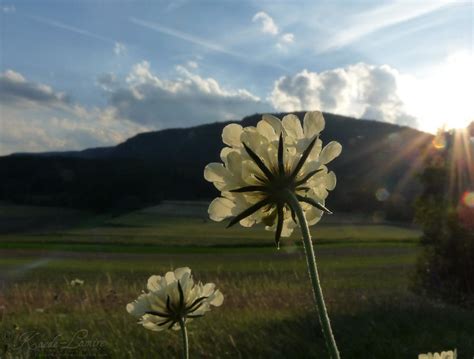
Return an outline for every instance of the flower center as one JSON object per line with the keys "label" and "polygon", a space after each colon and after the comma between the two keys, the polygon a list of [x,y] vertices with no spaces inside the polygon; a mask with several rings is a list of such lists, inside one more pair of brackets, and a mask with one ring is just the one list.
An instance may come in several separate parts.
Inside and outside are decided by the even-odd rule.
{"label": "flower center", "polygon": [[267,194],[272,200],[272,202],[281,203],[286,202],[287,195],[287,191],[294,192],[296,187],[295,181],[292,177],[285,174],[277,174],[273,179],[268,181],[265,185]]}

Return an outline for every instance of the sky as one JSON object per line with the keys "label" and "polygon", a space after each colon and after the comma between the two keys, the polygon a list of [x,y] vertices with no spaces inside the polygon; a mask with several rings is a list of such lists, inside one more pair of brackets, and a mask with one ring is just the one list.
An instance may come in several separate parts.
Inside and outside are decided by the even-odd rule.
{"label": "sky", "polygon": [[150,1],[134,0],[58,0],[54,1],[0,0],[0,155],[17,152],[61,151],[113,145],[141,132],[177,127],[188,127],[211,122],[235,120],[255,113],[317,110],[409,126],[433,133],[440,127],[462,127],[474,120],[474,24],[474,2],[421,0],[401,1],[290,1],[268,0],[259,1],[201,0]]}

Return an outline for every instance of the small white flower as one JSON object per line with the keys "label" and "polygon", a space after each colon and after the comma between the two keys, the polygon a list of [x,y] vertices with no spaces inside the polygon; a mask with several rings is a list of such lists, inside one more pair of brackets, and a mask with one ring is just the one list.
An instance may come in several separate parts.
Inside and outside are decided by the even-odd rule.
{"label": "small white flower", "polygon": [[77,278],[75,279],[74,279],[70,281],[70,285],[74,287],[75,286],[82,286],[84,284],[84,280],[82,280]]}
{"label": "small white flower", "polygon": [[444,351],[440,353],[435,353],[419,354],[418,359],[456,359],[457,357],[457,351],[455,350],[453,351]]}
{"label": "small white flower", "polygon": [[309,112],[304,115],[303,128],[297,115],[287,115],[281,120],[271,115],[263,115],[263,119],[255,126],[243,127],[237,124],[230,124],[225,127],[222,134],[223,142],[230,147],[224,147],[221,152],[222,163],[209,163],[204,170],[204,178],[214,184],[217,189],[221,191],[221,197],[217,198],[210,204],[209,215],[212,220],[220,221],[233,216],[229,226],[239,222],[242,226],[249,227],[257,223],[263,222],[268,230],[276,230],[275,242],[279,244],[280,236],[288,237],[297,225],[294,213],[286,201],[288,191],[294,194],[300,202],[309,225],[317,224],[324,212],[331,213],[324,205],[329,191],[336,187],[336,175],[328,170],[325,165],[341,154],[342,147],[338,142],[332,141],[323,148],[319,135],[326,123],[321,112]]}
{"label": "small white flower", "polygon": [[215,284],[209,283],[203,285],[201,282],[195,283],[192,277],[190,268],[184,267],[166,273],[165,276],[153,275],[148,280],[147,286],[148,292],[141,294],[134,302],[130,303],[126,306],[127,311],[135,317],[140,318],[139,323],[149,330],[158,331],[169,329],[179,330],[181,320],[185,323],[194,318],[200,317],[210,310],[210,306],[220,306],[223,302],[223,296],[221,292],[215,288]]}

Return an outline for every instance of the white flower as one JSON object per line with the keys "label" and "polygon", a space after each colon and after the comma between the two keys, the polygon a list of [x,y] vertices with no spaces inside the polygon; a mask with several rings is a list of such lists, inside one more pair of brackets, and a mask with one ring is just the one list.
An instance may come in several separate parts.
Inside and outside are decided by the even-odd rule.
{"label": "white flower", "polygon": [[70,284],[72,286],[82,286],[84,284],[84,280],[82,280],[77,278],[72,280],[71,279]]}
{"label": "white flower", "polygon": [[233,216],[229,226],[239,222],[242,226],[249,227],[257,223],[263,222],[268,230],[276,230],[275,242],[279,244],[280,236],[288,237],[297,225],[293,211],[287,203],[288,190],[294,194],[300,202],[309,225],[317,224],[324,212],[331,213],[324,205],[329,190],[334,190],[337,178],[333,172],[328,172],[326,164],[341,154],[342,147],[338,142],[332,141],[323,148],[319,135],[326,123],[321,112],[309,112],[304,115],[303,128],[297,116],[291,114],[284,117],[282,121],[271,115],[264,115],[255,128],[251,126],[244,128],[237,124],[230,124],[225,127],[222,134],[223,142],[230,147],[224,147],[221,152],[222,163],[209,163],[204,170],[204,178],[214,184],[217,189],[221,191],[221,197],[217,198],[211,203],[208,211],[211,219],[219,222]]}
{"label": "white flower", "polygon": [[457,351],[455,350],[453,351],[444,351],[440,353],[433,353],[423,354],[419,354],[418,359],[456,359],[457,355]]}
{"label": "white flower", "polygon": [[210,310],[210,306],[220,306],[223,302],[223,296],[221,292],[215,288],[214,283],[208,283],[204,285],[201,282],[195,283],[192,277],[190,268],[184,267],[166,273],[165,276],[153,275],[148,280],[147,286],[148,292],[141,294],[134,302],[130,303],[126,306],[127,311],[135,317],[140,318],[139,323],[147,329],[155,331],[160,331],[166,329],[170,329],[179,330],[181,320],[185,323],[194,318],[200,317]]}

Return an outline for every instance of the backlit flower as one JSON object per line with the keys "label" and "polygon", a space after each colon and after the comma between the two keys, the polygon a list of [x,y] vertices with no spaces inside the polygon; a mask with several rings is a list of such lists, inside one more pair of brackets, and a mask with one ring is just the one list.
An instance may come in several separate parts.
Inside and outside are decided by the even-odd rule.
{"label": "backlit flower", "polygon": [[444,351],[440,353],[433,353],[423,354],[419,354],[418,359],[456,359],[457,355],[456,354],[456,350],[452,351]]}
{"label": "backlit flower", "polygon": [[148,280],[147,286],[148,292],[142,294],[133,302],[128,304],[126,308],[128,312],[139,319],[139,323],[149,330],[158,331],[169,329],[179,330],[181,320],[184,324],[194,318],[201,317],[210,310],[210,306],[220,306],[223,302],[223,296],[221,292],[215,288],[214,283],[208,283],[204,285],[201,282],[195,283],[193,279],[189,268],[183,267],[166,273],[165,276],[153,275]]}
{"label": "backlit flower", "polygon": [[209,206],[209,215],[212,220],[219,221],[232,217],[229,226],[239,223],[246,228],[263,221],[267,229],[276,231],[275,240],[278,247],[281,236],[288,237],[297,225],[295,216],[287,201],[288,191],[297,196],[309,225],[317,224],[324,212],[331,213],[324,205],[329,190],[334,190],[337,178],[333,172],[328,172],[326,164],[341,154],[342,147],[338,142],[332,141],[323,148],[319,135],[326,123],[321,112],[308,112],[304,117],[303,126],[296,115],[287,115],[281,120],[271,115],[264,115],[256,126],[243,127],[237,124],[230,124],[225,127],[222,134],[223,142],[229,147],[224,147],[221,152],[222,163],[211,163],[206,166],[204,173],[205,179],[214,184],[217,189],[221,191],[221,197],[215,199]]}

